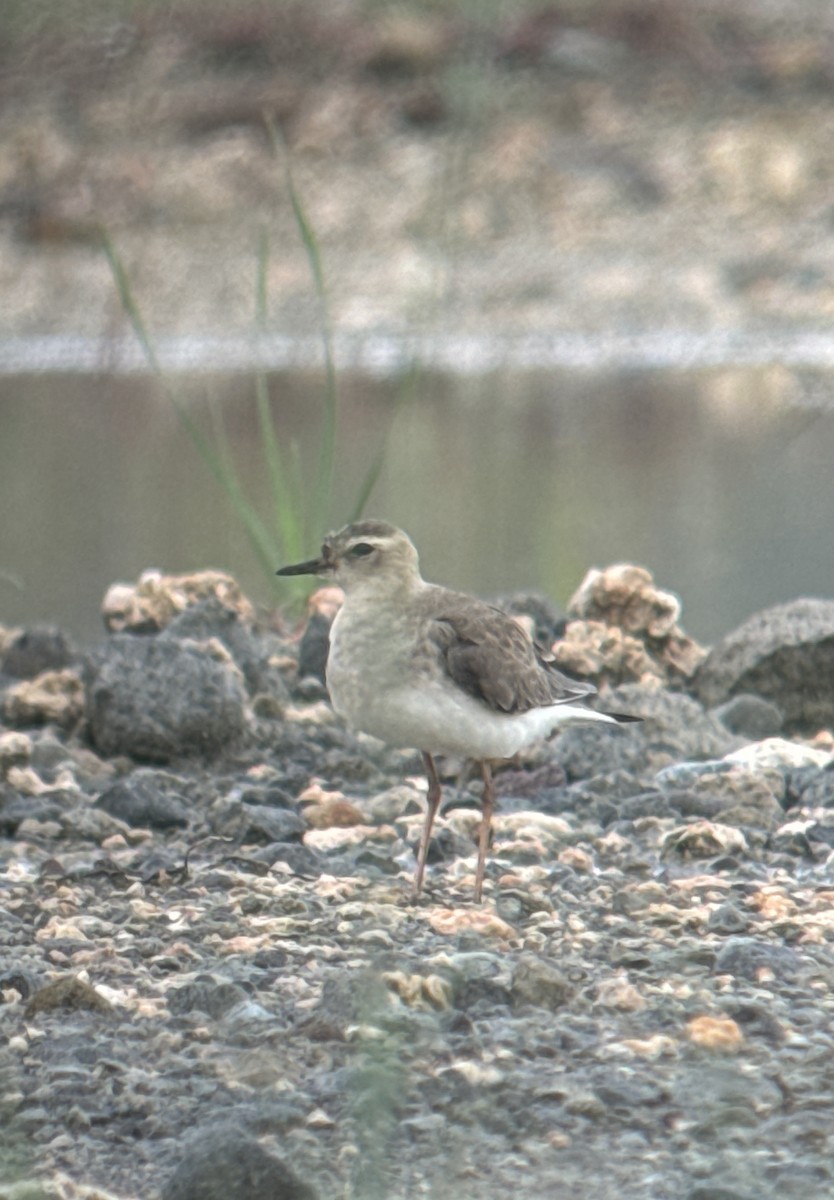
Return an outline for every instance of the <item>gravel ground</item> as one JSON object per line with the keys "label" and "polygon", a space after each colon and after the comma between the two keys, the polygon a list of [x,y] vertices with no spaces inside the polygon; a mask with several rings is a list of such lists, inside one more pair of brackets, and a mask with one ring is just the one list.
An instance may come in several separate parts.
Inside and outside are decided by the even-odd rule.
{"label": "gravel ground", "polygon": [[[84,663],[58,630],[3,631],[0,839],[2,1100],[5,1127],[0,1196],[182,1200],[374,1197],[592,1196],[700,1200],[817,1199],[832,1192],[834,976],[834,779],[832,734],[801,727],[794,694],[834,640],[834,619],[825,607],[776,610],[732,634],[706,658],[682,633],[669,599],[640,571],[626,600],[618,570],[617,611],[630,630],[609,624],[607,664],[600,656],[602,622],[613,613],[597,585],[585,615],[572,611],[565,641],[576,664],[584,628],[609,705],[645,718],[624,730],[569,729],[497,775],[500,803],[482,907],[472,906],[478,790],[446,762],[446,802],[433,844],[426,893],[415,903],[409,888],[425,793],[417,756],[350,735],[333,716],[319,677],[326,597],[305,635],[257,623],[248,603],[225,577],[161,580],[109,594],[105,608],[112,633]],[[557,618],[539,601],[528,606],[540,634]],[[752,643],[760,632],[757,696],[751,688]],[[778,679],[794,730],[786,733],[775,693]]]}

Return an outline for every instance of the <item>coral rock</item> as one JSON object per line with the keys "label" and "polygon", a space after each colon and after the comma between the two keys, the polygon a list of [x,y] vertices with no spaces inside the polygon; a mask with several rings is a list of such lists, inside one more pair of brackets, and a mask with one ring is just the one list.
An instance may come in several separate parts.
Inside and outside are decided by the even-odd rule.
{"label": "coral rock", "polygon": [[156,632],[166,627],[179,613],[213,596],[248,624],[254,624],[256,611],[232,576],[220,571],[204,571],[186,575],[166,576],[157,571],[147,571],[141,575],[136,585],[117,583],[108,589],[101,607],[105,624],[110,632]]}
{"label": "coral rock", "polygon": [[707,653],[677,625],[682,606],[676,596],[657,587],[647,569],[629,564],[618,564],[603,570],[591,569],[569,604],[570,621],[563,641],[555,643],[553,651],[557,664],[577,674],[610,684],[633,682],[679,685],[691,677]]}
{"label": "coral rock", "polygon": [[70,669],[56,671],[44,671],[32,680],[23,680],[6,691],[3,704],[4,715],[9,722],[22,725],[54,722],[64,727],[72,726],[84,713],[84,687],[78,674]]}

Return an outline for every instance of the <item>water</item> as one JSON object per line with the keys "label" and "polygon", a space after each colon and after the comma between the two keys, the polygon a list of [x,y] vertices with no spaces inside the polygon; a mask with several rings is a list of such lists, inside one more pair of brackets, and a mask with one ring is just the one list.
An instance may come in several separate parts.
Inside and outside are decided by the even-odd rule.
{"label": "water", "polygon": [[[590,566],[630,560],[649,567],[658,582],[683,596],[685,629],[709,643],[760,607],[800,595],[831,595],[834,540],[834,381],[817,356],[817,366],[775,364],[765,355],[741,365],[689,356],[674,364],[633,359],[605,371],[545,365],[450,373],[424,370],[414,378],[399,374],[391,358],[371,373],[342,372],[338,462],[330,526],[341,524],[370,460],[387,437],[385,467],[366,512],[405,526],[418,544],[426,577],[488,595],[535,588],[564,603]],[[231,570],[254,599],[268,605],[275,596],[218,488],[152,380],[138,373],[85,372],[75,369],[0,375],[0,624],[56,622],[87,643],[100,635],[99,601],[110,582],[133,579],[148,566],[178,572],[210,566]],[[220,406],[251,499],[268,520],[270,505],[249,375],[213,373],[181,377],[193,414],[209,430],[209,399]],[[300,443],[302,470],[312,479],[323,381],[314,370],[293,369],[270,375],[270,394],[279,434]]]}

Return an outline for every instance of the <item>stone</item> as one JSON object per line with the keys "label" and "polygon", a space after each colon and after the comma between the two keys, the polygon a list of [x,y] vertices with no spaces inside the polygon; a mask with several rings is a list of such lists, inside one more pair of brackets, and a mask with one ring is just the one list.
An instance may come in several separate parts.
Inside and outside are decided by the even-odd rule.
{"label": "stone", "polygon": [[113,1006],[90,985],[74,975],[61,975],[33,993],[28,1002],[23,1015],[28,1019],[39,1014],[53,1012],[59,1009],[78,1011],[109,1012]]}
{"label": "stone", "polygon": [[792,979],[797,975],[802,964],[801,956],[790,947],[782,945],[760,938],[739,936],[729,938],[717,955],[714,965],[714,973],[718,975],[726,974],[755,983],[763,972],[771,973],[781,979]]}
{"label": "stone", "polygon": [[513,973],[511,989],[514,1004],[528,1004],[554,1011],[564,1006],[570,998],[574,990],[566,977],[554,961],[535,954],[525,952],[521,954]]}
{"label": "stone", "polygon": [[208,598],[213,598],[236,613],[245,623],[254,624],[256,611],[231,575],[218,571],[205,571],[181,575],[168,576],[156,571],[145,571],[136,584],[114,584],[108,590],[102,604],[102,613],[107,630],[114,633],[129,631],[137,633],[149,633],[161,631],[180,613]]}
{"label": "stone", "polygon": [[686,1028],[687,1035],[693,1044],[704,1049],[727,1053],[733,1053],[739,1050],[743,1044],[744,1037],[740,1028],[732,1018],[706,1015],[691,1019]]}
{"label": "stone", "polygon": [[67,668],[60,670],[50,670],[42,672],[33,679],[25,679],[7,689],[3,697],[3,714],[10,723],[25,725],[45,723],[53,723],[66,727],[74,725],[84,714],[84,687],[81,679],[75,670]]}
{"label": "stone", "polygon": [[569,603],[569,614],[581,623],[576,629],[572,619],[566,630],[564,648],[558,642],[553,651],[560,664],[570,669],[565,650],[572,644],[575,652],[584,643],[596,644],[604,671],[594,673],[594,678],[614,684],[625,682],[648,682],[653,678],[664,684],[679,685],[690,678],[707,653],[680,628],[681,602],[676,596],[657,587],[649,570],[630,564],[616,564],[603,570],[595,568],[589,571]]}
{"label": "stone", "polygon": [[834,600],[799,599],[760,611],[714,646],[692,680],[692,691],[706,707],[713,708],[740,694],[755,695],[777,706],[783,714],[786,733],[815,734],[818,730],[834,725],[834,696],[830,684],[834,669]]}
{"label": "stone", "polygon": [[186,1147],[179,1164],[161,1190],[161,1200],[316,1200],[316,1191],[300,1178],[279,1158],[268,1152],[253,1138],[235,1125],[207,1127],[197,1133]]}
{"label": "stone", "polygon": [[215,755],[240,738],[246,726],[246,694],[241,673],[220,644],[115,635],[97,654],[89,658],[86,673],[86,709],[93,743],[98,751],[108,756],[123,754],[141,760],[167,762],[177,757],[192,754]]}
{"label": "stone", "polygon": [[729,700],[713,709],[711,714],[730,732],[756,739],[761,739],[777,735],[781,730],[783,723],[782,712],[776,705],[756,695],[743,693],[733,697]]}
{"label": "stone", "polygon": [[115,783],[101,794],[96,802],[96,807],[121,820],[131,827],[164,829],[185,828],[189,822],[189,809],[182,796],[183,784],[177,777],[162,771],[141,769],[131,773],[128,777]]}
{"label": "stone", "polygon": [[695,858],[708,858],[720,855],[745,853],[748,847],[743,833],[739,830],[721,823],[704,820],[699,820],[671,830],[662,838],[662,852],[664,856],[676,855],[684,859]]}
{"label": "stone", "polygon": [[0,661],[0,672],[21,679],[31,679],[45,671],[57,671],[68,667],[76,655],[74,646],[64,633],[56,627],[48,626],[23,630],[10,640]]}

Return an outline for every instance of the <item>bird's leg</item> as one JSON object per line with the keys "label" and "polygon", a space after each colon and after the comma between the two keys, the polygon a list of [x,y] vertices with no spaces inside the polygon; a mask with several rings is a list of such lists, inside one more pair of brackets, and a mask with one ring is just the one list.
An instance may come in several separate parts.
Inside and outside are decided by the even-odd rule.
{"label": "bird's leg", "polygon": [[441,800],[441,787],[435,763],[431,753],[423,752],[422,756],[428,782],[427,805],[427,812],[419,849],[414,885],[414,896],[419,896],[422,890],[424,873],[433,823]]}
{"label": "bird's leg", "polygon": [[488,762],[484,760],[480,764],[483,783],[482,810],[482,819],[479,832],[478,859],[474,898],[476,903],[481,903],[484,876],[486,855],[490,840],[492,816],[494,808],[495,794],[494,784],[491,769]]}

